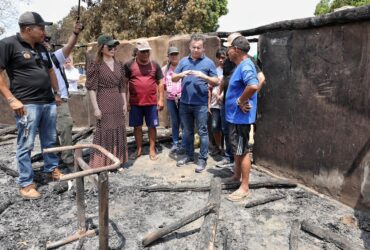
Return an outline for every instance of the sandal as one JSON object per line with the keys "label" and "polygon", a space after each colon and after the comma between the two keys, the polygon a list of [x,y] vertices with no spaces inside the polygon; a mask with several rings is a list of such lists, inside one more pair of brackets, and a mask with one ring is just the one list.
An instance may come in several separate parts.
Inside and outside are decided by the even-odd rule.
{"label": "sandal", "polygon": [[158,157],[157,155],[149,155],[150,160],[155,161],[159,158]]}
{"label": "sandal", "polygon": [[227,198],[228,200],[233,202],[237,202],[242,200],[250,195],[250,192],[245,193],[240,191],[241,190],[238,190],[228,195]]}
{"label": "sandal", "polygon": [[141,156],[143,154],[137,154],[136,152],[134,153],[129,156],[129,160],[135,160]]}

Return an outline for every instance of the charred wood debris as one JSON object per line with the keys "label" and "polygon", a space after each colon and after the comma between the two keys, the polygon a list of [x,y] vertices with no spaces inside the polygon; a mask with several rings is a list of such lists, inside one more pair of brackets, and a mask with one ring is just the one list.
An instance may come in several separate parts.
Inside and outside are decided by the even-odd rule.
{"label": "charred wood debris", "polygon": [[[172,186],[159,185],[144,187],[138,187],[139,191],[148,193],[159,192],[209,192],[209,197],[207,203],[200,209],[189,214],[180,219],[149,233],[141,241],[143,247],[150,247],[152,243],[182,227],[204,216],[204,221],[200,229],[199,236],[197,243],[197,249],[215,249],[214,242],[215,244],[222,190],[236,190],[239,186],[241,182],[233,181],[235,182],[222,183],[220,179],[217,177],[211,179],[210,185],[170,185]],[[310,220],[301,220],[295,219],[292,223],[289,238],[289,249],[293,250],[298,249],[299,237],[300,231],[305,232],[323,241],[331,243],[340,249],[363,249],[359,246],[356,246],[348,239],[344,236],[337,234]],[[262,188],[283,190],[296,188],[297,184],[285,181],[275,180],[276,181],[256,182],[249,183],[249,189],[257,189]],[[17,127],[12,125],[0,125],[0,146],[5,145],[14,144],[17,137]],[[248,200],[245,206],[246,209],[280,200],[284,200],[288,196],[282,191],[259,199]],[[40,171],[43,166],[43,157],[41,152],[32,156],[31,160],[35,171],[35,181],[41,181],[41,175]],[[95,128],[91,126],[78,131],[73,131],[73,144],[77,143],[81,140],[88,138],[94,132]],[[220,228],[220,234],[222,245],[222,249],[229,249],[230,231],[227,227]],[[172,142],[171,135],[164,130],[159,129],[157,137],[157,144]],[[68,186],[67,182],[58,182],[52,186],[52,191],[58,194],[62,193],[68,190]],[[15,178],[19,176],[18,172],[12,169],[0,162],[0,170],[10,176]],[[15,202],[15,199],[9,198],[4,200],[0,201],[0,215]],[[131,148],[135,147],[135,142],[132,130],[128,130],[127,135],[128,147]],[[85,150],[83,153],[84,160],[88,161],[89,157],[89,150]],[[148,140],[144,132],[144,137],[143,146],[149,145]],[[93,181],[96,185],[96,177],[92,177]],[[58,167],[66,167],[63,163]],[[295,198],[300,199],[299,195]]]}

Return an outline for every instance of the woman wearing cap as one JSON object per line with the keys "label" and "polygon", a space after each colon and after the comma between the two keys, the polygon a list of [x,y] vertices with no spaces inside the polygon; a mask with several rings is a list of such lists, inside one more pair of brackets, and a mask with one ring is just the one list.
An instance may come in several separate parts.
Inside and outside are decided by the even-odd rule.
{"label": "woman wearing cap", "polygon": [[[90,66],[87,71],[87,79],[86,84],[94,110],[94,115],[96,119],[96,131],[94,136],[93,143],[101,146],[105,148],[121,160],[123,165],[127,160],[127,144],[125,118],[127,110],[126,99],[126,89],[123,72],[123,65],[115,59],[116,46],[120,43],[109,36],[101,35],[98,39],[98,48],[95,61]],[[111,161],[97,151],[92,150],[90,157],[90,166],[94,168],[111,164]]]}
{"label": "woman wearing cap", "polygon": [[169,47],[168,52],[168,64],[163,67],[162,69],[164,77],[164,86],[167,93],[167,106],[170,116],[172,132],[173,144],[170,150],[170,155],[175,153],[180,154],[184,154],[184,138],[180,145],[179,138],[179,129],[181,125],[181,120],[179,114],[179,106],[180,102],[179,102],[181,95],[181,78],[179,81],[175,82],[172,81],[172,76],[175,69],[179,62],[179,51],[177,47]]}

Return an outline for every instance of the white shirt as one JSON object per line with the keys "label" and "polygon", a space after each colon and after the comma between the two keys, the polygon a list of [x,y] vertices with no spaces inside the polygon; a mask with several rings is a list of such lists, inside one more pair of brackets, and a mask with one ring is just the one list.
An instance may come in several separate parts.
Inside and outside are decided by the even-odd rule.
{"label": "white shirt", "polygon": [[68,80],[69,86],[68,90],[71,92],[76,91],[78,91],[77,84],[78,86],[77,81],[79,80],[80,76],[79,70],[74,67],[70,67],[72,68],[65,68],[65,72],[67,80]]}
{"label": "white shirt", "polygon": [[[59,90],[61,93],[61,98],[68,98],[68,92],[66,87],[65,82],[61,74],[59,69],[53,64],[53,68],[57,78],[59,89]],[[55,51],[54,54],[57,59],[59,63],[60,67],[63,67],[64,62],[65,64],[66,59],[61,48]]]}

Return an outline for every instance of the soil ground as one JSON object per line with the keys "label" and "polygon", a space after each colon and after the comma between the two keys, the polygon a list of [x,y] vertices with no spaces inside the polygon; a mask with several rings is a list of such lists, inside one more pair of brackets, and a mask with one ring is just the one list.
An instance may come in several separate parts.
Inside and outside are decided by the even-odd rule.
{"label": "soil ground", "polygon": [[[201,208],[207,203],[208,192],[189,192],[177,193],[166,192],[148,193],[140,191],[140,187],[153,185],[206,184],[214,177],[226,177],[232,174],[230,169],[215,167],[216,162],[210,156],[206,171],[200,174],[194,173],[195,163],[182,167],[176,167],[176,162],[169,154],[170,143],[158,145],[158,161],[150,161],[147,147],[145,147],[143,156],[126,164],[124,171],[109,174],[109,230],[110,240],[109,244],[111,249],[142,249],[141,240],[150,232],[182,218]],[[222,191],[222,199],[216,238],[215,249],[289,249],[289,234],[294,220],[309,220],[314,224],[339,235],[353,243],[353,249],[370,249],[370,233],[360,229],[361,221],[369,219],[368,215],[355,210],[325,196],[310,191],[306,188],[300,185],[293,189],[253,189],[250,199],[258,199],[273,193],[284,193],[288,198],[251,208],[244,208],[246,201],[234,203],[224,199],[231,191]],[[59,195],[51,190],[52,183],[41,185],[38,190],[43,194],[42,199],[34,201],[24,201],[19,196],[15,179],[0,170],[0,203],[10,200],[12,204],[0,214],[0,249],[45,249],[46,242],[54,242],[75,233],[77,229],[76,204],[74,188]],[[172,249],[195,249],[203,219],[201,218],[151,244],[147,249],[157,250]],[[96,186],[87,179],[85,187],[87,223],[89,228],[98,228],[98,195]],[[300,230],[299,235],[299,249],[339,249],[336,245],[321,240]],[[0,163],[16,170],[15,153],[16,147],[14,141],[10,144],[1,146]],[[98,249],[98,237],[93,237],[82,241],[69,244],[59,249]],[[261,171],[257,165],[251,172],[251,182],[256,182],[277,179]],[[82,142],[91,142],[91,136]],[[37,144],[34,153],[40,152]]]}

